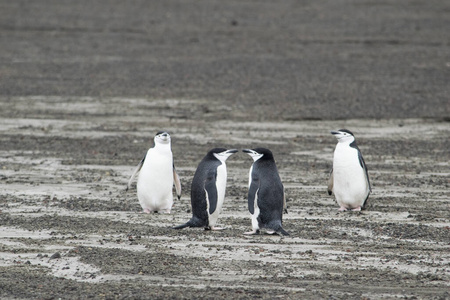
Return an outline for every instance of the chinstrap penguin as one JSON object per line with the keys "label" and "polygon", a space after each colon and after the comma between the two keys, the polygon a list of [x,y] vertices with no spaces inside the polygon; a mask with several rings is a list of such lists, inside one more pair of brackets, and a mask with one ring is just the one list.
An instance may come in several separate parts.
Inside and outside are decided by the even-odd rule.
{"label": "chinstrap penguin", "polygon": [[334,153],[333,160],[333,166],[330,175],[328,187],[328,195],[334,193],[336,201],[340,206],[339,211],[346,211],[348,210],[359,211],[367,205],[367,200],[371,191],[371,187],[368,174],[368,170],[360,150],[356,144],[354,134],[345,128],[340,130],[331,132],[338,140]]}
{"label": "chinstrap penguin", "polygon": [[250,169],[249,174],[248,209],[251,214],[252,226],[253,231],[244,233],[245,234],[258,234],[261,229],[265,229],[270,234],[278,233],[284,235],[290,235],[282,228],[282,214],[286,207],[284,188],[277,169],[272,152],[268,149],[264,148],[257,148],[253,149],[244,149],[243,151],[251,156],[254,161]]}
{"label": "chinstrap penguin", "polygon": [[239,150],[234,149],[228,150],[224,148],[214,148],[208,152],[199,164],[193,178],[191,188],[191,203],[193,217],[186,223],[172,228],[181,229],[187,227],[205,227],[206,230],[219,230],[223,229],[215,226],[218,218],[221,211],[225,195],[227,176],[226,162],[227,158]]}
{"label": "chinstrap penguin", "polygon": [[135,169],[129,180],[126,190],[129,189],[135,176],[139,173],[137,184],[137,196],[144,213],[164,211],[162,212],[170,213],[173,203],[173,186],[175,183],[176,193],[179,200],[181,193],[181,183],[173,162],[173,158],[171,148],[171,138],[168,132],[159,131],[154,138],[154,147],[150,148]]}

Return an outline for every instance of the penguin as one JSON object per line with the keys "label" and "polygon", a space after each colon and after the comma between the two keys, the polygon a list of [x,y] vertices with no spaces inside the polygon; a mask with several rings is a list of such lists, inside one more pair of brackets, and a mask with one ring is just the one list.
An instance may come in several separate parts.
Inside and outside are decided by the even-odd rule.
{"label": "penguin", "polygon": [[175,183],[176,193],[179,201],[181,194],[181,186],[180,179],[177,173],[173,162],[173,158],[171,148],[171,138],[168,132],[160,131],[154,136],[154,147],[150,148],[144,157],[137,166],[133,172],[126,187],[127,192],[135,176],[139,173],[137,184],[137,196],[144,213],[157,212],[162,211],[166,213],[170,213],[173,203],[173,195],[172,190]]}
{"label": "penguin", "polygon": [[272,152],[268,149],[264,148],[257,148],[253,149],[244,149],[243,151],[251,156],[254,161],[250,169],[249,174],[248,209],[251,215],[252,225],[253,230],[243,234],[259,234],[260,229],[266,229],[268,234],[272,234],[276,233],[284,235],[290,235],[282,228],[282,214],[286,207],[284,188],[277,169]]}
{"label": "penguin", "polygon": [[339,211],[345,211],[349,210],[358,211],[365,207],[370,193],[372,192],[368,174],[368,170],[360,150],[356,144],[355,138],[352,132],[346,129],[340,129],[339,131],[330,131],[338,140],[334,153],[333,160],[333,165],[328,184],[328,194],[331,195],[334,193],[336,201],[340,206]]}
{"label": "penguin", "polygon": [[193,178],[191,188],[191,203],[193,217],[186,223],[172,228],[181,229],[187,227],[203,227],[207,230],[220,230],[224,228],[214,227],[221,211],[225,195],[227,176],[226,162],[227,158],[239,150],[234,149],[228,150],[224,148],[214,148],[209,151],[199,164]]}

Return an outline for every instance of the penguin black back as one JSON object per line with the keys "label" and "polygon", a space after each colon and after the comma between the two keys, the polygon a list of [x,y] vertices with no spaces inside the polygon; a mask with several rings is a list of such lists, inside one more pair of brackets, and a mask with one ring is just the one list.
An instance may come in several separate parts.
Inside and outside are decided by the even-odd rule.
{"label": "penguin black back", "polygon": [[248,198],[248,208],[253,217],[251,218],[256,218],[258,225],[251,223],[255,233],[258,228],[265,228],[273,230],[284,235],[289,235],[282,227],[282,216],[285,202],[284,195],[284,188],[280,178],[272,152],[265,148],[256,148],[251,150],[247,149],[243,151],[247,153],[254,159],[251,171]]}
{"label": "penguin black back", "polygon": [[[221,209],[225,193],[226,179],[226,173],[225,160],[232,154],[238,151],[234,149],[228,150],[224,148],[214,148],[209,151],[201,161],[198,166],[194,175],[191,186],[191,196],[192,218],[185,224],[174,227],[174,229],[179,229],[187,227],[204,227],[208,229],[219,230],[220,228],[214,226],[216,222]],[[218,172],[219,168],[222,171]]]}
{"label": "penguin black back", "polygon": [[[199,164],[195,173],[191,186],[191,203],[193,210],[193,214],[199,217],[203,220],[208,220],[207,212],[207,202],[203,201],[199,202],[200,199],[206,199],[206,193],[205,189],[209,191],[212,191],[213,195],[208,196],[212,198],[217,198],[217,190],[210,185],[215,185],[217,174],[217,167],[221,165],[221,162],[214,155],[214,153],[222,152],[227,150],[224,148],[214,148],[208,152]],[[210,213],[215,210],[215,207],[210,207]],[[194,203],[195,201],[197,205]]]}

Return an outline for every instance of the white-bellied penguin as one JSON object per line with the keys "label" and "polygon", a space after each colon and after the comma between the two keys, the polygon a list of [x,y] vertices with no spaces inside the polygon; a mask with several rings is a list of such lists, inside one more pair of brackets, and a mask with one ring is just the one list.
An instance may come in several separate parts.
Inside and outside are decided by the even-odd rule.
{"label": "white-bellied penguin", "polygon": [[227,158],[239,150],[234,149],[228,150],[224,148],[214,148],[208,152],[199,164],[193,178],[191,188],[191,203],[193,216],[187,223],[174,227],[174,229],[181,229],[187,227],[203,227],[206,229],[218,230],[223,229],[215,226],[218,218],[221,211],[225,195],[227,176],[226,162]]}
{"label": "white-bellied penguin", "polygon": [[264,148],[257,148],[253,149],[244,149],[243,151],[251,156],[254,161],[250,169],[249,174],[248,209],[251,214],[252,226],[253,231],[244,234],[259,234],[260,229],[265,229],[270,234],[278,233],[284,235],[290,235],[282,228],[282,216],[286,206],[285,199],[284,188],[279,175],[272,152],[268,149]]}
{"label": "white-bellied penguin", "polygon": [[330,176],[328,187],[329,196],[334,193],[336,201],[340,206],[339,211],[343,211],[350,210],[359,211],[367,205],[367,200],[371,191],[371,187],[368,174],[368,170],[360,150],[356,144],[355,138],[352,132],[346,129],[340,129],[339,131],[330,131],[338,140],[334,153],[333,160],[333,167]]}
{"label": "white-bellied penguin", "polygon": [[171,139],[170,134],[164,131],[159,131],[154,138],[154,147],[150,148],[135,169],[129,180],[126,190],[129,189],[135,176],[139,173],[137,184],[137,194],[139,202],[145,213],[164,211],[162,212],[170,213],[173,203],[173,186],[175,186],[178,199],[180,199],[181,193],[181,183],[173,162],[173,157],[171,149]]}

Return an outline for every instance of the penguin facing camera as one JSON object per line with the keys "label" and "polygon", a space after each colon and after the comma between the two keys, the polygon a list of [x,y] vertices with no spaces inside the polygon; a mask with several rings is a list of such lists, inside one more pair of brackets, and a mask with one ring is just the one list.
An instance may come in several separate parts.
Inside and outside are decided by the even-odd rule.
{"label": "penguin facing camera", "polygon": [[221,211],[225,195],[227,176],[226,162],[227,158],[239,150],[234,149],[228,150],[224,148],[214,148],[208,152],[199,164],[193,178],[191,188],[191,203],[193,216],[187,223],[173,227],[175,229],[180,229],[188,227],[203,227],[207,230],[219,230],[224,229],[215,226],[218,218]]}
{"label": "penguin facing camera", "polygon": [[359,211],[366,206],[369,195],[371,192],[371,186],[368,174],[368,170],[360,150],[356,144],[355,138],[352,132],[346,129],[340,129],[339,131],[330,131],[338,140],[334,153],[333,160],[333,166],[330,175],[328,186],[328,195],[334,194],[336,201],[340,206],[339,211],[346,211],[348,210]]}
{"label": "penguin facing camera", "polygon": [[137,184],[137,196],[144,213],[157,212],[162,211],[166,213],[170,213],[173,203],[173,186],[175,183],[176,193],[179,200],[181,193],[181,183],[173,162],[173,158],[171,148],[171,138],[168,132],[160,131],[154,136],[154,147],[150,148],[135,169],[132,174],[127,185],[126,192],[129,189],[136,175],[139,173]]}
{"label": "penguin facing camera", "polygon": [[250,235],[259,234],[260,229],[265,229],[270,234],[278,233],[284,235],[290,235],[282,227],[282,215],[286,205],[283,185],[279,176],[272,152],[268,149],[264,148],[257,148],[253,149],[244,149],[243,151],[251,156],[254,161],[250,169],[249,174],[248,209],[251,215],[252,225],[252,231],[244,233]]}

